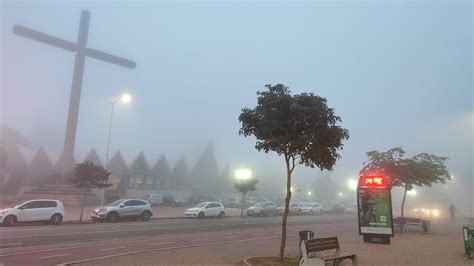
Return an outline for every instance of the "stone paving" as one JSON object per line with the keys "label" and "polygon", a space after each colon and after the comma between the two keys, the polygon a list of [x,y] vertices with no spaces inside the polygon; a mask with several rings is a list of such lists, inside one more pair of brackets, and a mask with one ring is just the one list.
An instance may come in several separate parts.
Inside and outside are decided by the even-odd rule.
{"label": "stone paving", "polygon": [[[319,236],[338,236],[343,251],[358,253],[359,265],[439,265],[453,266],[474,265],[474,260],[468,260],[463,253],[463,247],[461,226],[469,222],[460,219],[455,222],[445,220],[432,222],[432,234],[423,234],[414,230],[406,234],[397,234],[392,240],[391,245],[385,245],[364,243],[356,230],[336,233],[323,234]],[[260,240],[190,248],[169,250],[123,256],[79,264],[81,265],[192,265],[243,265],[242,260],[246,257],[276,255],[279,245],[279,239]],[[289,237],[287,244],[287,256],[297,256],[297,237]],[[340,265],[351,265],[350,260]]]}

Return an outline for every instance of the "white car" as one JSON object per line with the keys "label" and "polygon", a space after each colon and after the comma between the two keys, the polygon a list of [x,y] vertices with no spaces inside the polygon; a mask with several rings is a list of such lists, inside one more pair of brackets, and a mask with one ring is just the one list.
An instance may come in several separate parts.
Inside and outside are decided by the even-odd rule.
{"label": "white car", "polygon": [[224,218],[225,216],[225,210],[224,206],[220,203],[216,202],[202,202],[191,208],[186,210],[185,212],[185,216],[188,217],[196,217],[200,218],[207,217],[215,217]]}
{"label": "white car", "polygon": [[321,204],[314,202],[316,203],[302,203],[301,206],[302,204],[301,210],[302,214],[307,214],[311,215],[318,214],[322,214],[322,210],[323,208]]}
{"label": "white car", "polygon": [[1,209],[0,212],[0,223],[6,226],[12,226],[19,222],[47,221],[49,221],[53,224],[60,224],[62,221],[65,215],[63,203],[59,200],[43,199],[39,199],[35,200],[31,200],[23,201],[13,205],[11,208]]}

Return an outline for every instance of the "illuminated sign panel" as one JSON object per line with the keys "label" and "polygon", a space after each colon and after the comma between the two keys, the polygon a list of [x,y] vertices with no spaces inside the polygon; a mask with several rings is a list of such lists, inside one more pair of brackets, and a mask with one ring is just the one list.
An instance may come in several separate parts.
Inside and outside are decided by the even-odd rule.
{"label": "illuminated sign panel", "polygon": [[359,187],[362,188],[379,188],[383,189],[387,188],[388,182],[387,177],[383,176],[364,176],[360,178],[359,183]]}
{"label": "illuminated sign panel", "polygon": [[359,180],[357,193],[358,197],[358,211],[359,233],[364,236],[364,242],[377,242],[379,238],[384,243],[390,243],[390,236],[393,236],[393,220],[391,200],[391,192],[390,179],[383,175],[378,175],[374,174],[360,177]]}

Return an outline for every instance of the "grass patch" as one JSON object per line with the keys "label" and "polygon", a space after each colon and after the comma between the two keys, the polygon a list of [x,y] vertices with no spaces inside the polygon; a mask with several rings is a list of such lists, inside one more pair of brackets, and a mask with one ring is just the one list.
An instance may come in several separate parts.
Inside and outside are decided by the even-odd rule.
{"label": "grass patch", "polygon": [[275,265],[288,266],[298,266],[299,264],[299,258],[285,258],[283,262],[279,261],[278,257],[255,257],[247,260],[247,262],[251,264],[252,265],[271,266]]}

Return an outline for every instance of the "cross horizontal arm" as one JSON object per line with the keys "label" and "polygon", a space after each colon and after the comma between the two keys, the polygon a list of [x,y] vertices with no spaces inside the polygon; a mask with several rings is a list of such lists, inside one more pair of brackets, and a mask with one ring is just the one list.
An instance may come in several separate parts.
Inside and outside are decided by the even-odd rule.
{"label": "cross horizontal arm", "polygon": [[136,63],[133,61],[116,56],[90,48],[85,48],[85,55],[93,58],[107,62],[125,67],[132,69],[136,68]]}
{"label": "cross horizontal arm", "polygon": [[47,44],[73,52],[77,51],[77,45],[74,43],[60,39],[44,33],[39,32],[23,26],[18,25],[14,25],[12,30],[15,34],[31,39]]}

